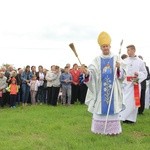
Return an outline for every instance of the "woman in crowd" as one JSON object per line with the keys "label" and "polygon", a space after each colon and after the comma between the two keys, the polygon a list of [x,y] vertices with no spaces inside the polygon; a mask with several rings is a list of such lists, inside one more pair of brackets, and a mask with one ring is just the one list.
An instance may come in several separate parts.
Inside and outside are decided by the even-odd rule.
{"label": "woman in crowd", "polygon": [[30,67],[31,66],[27,65],[24,72],[21,74],[22,86],[22,103],[23,107],[25,104],[26,106],[29,98],[30,88],[30,86],[28,84],[28,82],[29,84],[32,77],[32,73],[30,71]]}

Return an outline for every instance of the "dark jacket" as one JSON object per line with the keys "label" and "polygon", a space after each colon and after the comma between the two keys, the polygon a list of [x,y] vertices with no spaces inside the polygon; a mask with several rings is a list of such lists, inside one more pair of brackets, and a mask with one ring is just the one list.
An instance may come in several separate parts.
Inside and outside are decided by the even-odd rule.
{"label": "dark jacket", "polygon": [[146,90],[146,80],[150,80],[150,78],[149,67],[147,66],[145,66],[147,71],[147,78],[143,81],[141,83],[141,89]]}
{"label": "dark jacket", "polygon": [[17,85],[21,85],[22,84],[21,75],[22,74],[17,74],[16,78],[17,82]]}

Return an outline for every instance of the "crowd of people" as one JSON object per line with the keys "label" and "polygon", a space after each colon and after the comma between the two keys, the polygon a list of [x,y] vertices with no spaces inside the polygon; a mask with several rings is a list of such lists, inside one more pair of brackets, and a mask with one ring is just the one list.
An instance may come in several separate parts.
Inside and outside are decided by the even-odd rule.
{"label": "crowd of people", "polygon": [[20,105],[25,106],[29,104],[35,105],[36,104],[47,104],[53,106],[57,106],[58,102],[59,102],[64,105],[68,106],[77,102],[84,104],[87,90],[87,86],[84,82],[84,74],[82,71],[82,67],[80,67],[76,64],[74,64],[72,68],[71,68],[70,64],[66,64],[65,68],[60,68],[60,67],[56,65],[52,65],[49,70],[43,68],[43,66],[38,66],[38,71],[35,65],[30,67],[28,64],[25,68],[26,69],[18,68],[17,70],[12,66],[11,65],[6,68],[5,66],[2,66],[0,70],[0,103],[2,108],[6,105],[11,107],[12,108],[16,108],[17,104],[19,107]]}

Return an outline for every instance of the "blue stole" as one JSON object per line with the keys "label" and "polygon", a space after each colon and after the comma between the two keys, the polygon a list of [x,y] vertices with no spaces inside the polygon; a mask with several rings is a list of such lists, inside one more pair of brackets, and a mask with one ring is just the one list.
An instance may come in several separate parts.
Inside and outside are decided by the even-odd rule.
{"label": "blue stole", "polygon": [[[111,92],[114,78],[114,74],[113,63],[114,60],[113,57],[111,58],[101,58],[101,66],[100,70],[101,74],[101,101],[102,102],[101,105],[102,115],[107,115],[107,112],[109,104]],[[113,91],[112,98],[110,108],[109,115],[115,114],[114,113],[114,93]]]}

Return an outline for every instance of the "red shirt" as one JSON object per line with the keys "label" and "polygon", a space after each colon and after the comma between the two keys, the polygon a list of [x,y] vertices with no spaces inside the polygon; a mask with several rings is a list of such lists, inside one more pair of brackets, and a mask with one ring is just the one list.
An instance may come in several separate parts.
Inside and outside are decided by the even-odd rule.
{"label": "red shirt", "polygon": [[72,76],[73,85],[74,84],[76,83],[79,84],[79,81],[80,71],[78,70],[71,69],[70,72]]}

